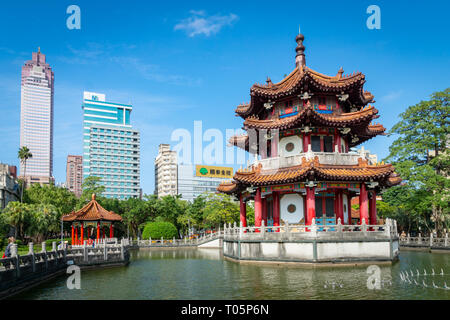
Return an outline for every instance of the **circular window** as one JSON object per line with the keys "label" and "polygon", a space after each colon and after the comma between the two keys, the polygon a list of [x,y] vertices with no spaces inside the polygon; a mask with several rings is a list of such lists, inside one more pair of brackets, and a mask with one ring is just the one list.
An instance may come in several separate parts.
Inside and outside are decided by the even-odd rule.
{"label": "circular window", "polygon": [[286,144],[285,149],[287,152],[291,152],[293,151],[295,147],[293,143],[291,142],[290,142]]}
{"label": "circular window", "polygon": [[294,213],[296,210],[296,206],[294,204],[290,204],[287,208],[287,211],[290,213]]}

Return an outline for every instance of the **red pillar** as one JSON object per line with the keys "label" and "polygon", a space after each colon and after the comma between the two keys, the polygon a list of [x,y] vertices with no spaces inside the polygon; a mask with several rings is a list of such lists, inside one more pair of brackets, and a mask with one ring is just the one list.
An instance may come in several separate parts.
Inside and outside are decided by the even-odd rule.
{"label": "red pillar", "polygon": [[267,200],[266,198],[262,198],[262,220],[264,221],[264,225],[267,226]]}
{"label": "red pillar", "polygon": [[75,244],[78,245],[79,244],[78,241],[78,227],[75,227]]}
{"label": "red pillar", "polygon": [[74,227],[72,223],[71,230],[71,244],[74,245],[74,239],[75,241],[74,236]]}
{"label": "red pillar", "polygon": [[336,224],[339,217],[341,220],[341,224],[344,224],[344,220],[343,201],[343,195],[342,190],[337,190],[336,193]]}
{"label": "red pillar", "polygon": [[[254,201],[255,213],[255,225],[256,227],[260,227],[261,226],[262,214],[262,209],[261,192],[260,188],[257,188],[257,189]],[[259,232],[259,228],[255,231]]]}
{"label": "red pillar", "polygon": [[303,135],[303,148],[304,152],[307,152],[308,150],[308,146],[311,142],[311,133],[308,132]]}
{"label": "red pillar", "polygon": [[280,194],[277,192],[273,192],[273,214],[274,226],[279,226],[280,224]]}
{"label": "red pillar", "polygon": [[377,223],[377,219],[376,200],[376,193],[377,192],[373,191],[371,193],[372,196],[369,202],[369,211],[370,225],[376,225]]}
{"label": "red pillar", "polygon": [[[341,150],[341,138],[338,132],[337,132],[336,132],[334,136],[334,147],[333,152],[334,152],[337,145],[338,149],[338,152],[342,152],[345,150]],[[337,131],[337,128],[336,130]]]}
{"label": "red pillar", "polygon": [[243,198],[243,196],[241,193],[240,198],[240,220],[242,224],[243,227],[247,227],[246,209],[246,204]]}
{"label": "red pillar", "polygon": [[313,217],[314,219],[315,217],[315,187],[309,188],[311,187],[306,187],[306,223],[307,225],[311,225]]}
{"label": "red pillar", "polygon": [[83,246],[84,242],[84,227],[82,223],[81,225],[81,243]]}
{"label": "red pillar", "polygon": [[369,224],[368,213],[368,196],[367,189],[365,183],[361,183],[360,194],[359,198],[360,212],[360,224],[362,224],[363,219],[365,220],[366,224]]}
{"label": "red pillar", "polygon": [[96,236],[97,240],[97,242],[100,238],[100,225],[98,221],[97,226],[97,238]]}
{"label": "red pillar", "polygon": [[110,229],[110,238],[113,238],[114,236],[114,228],[112,223],[111,222]]}
{"label": "red pillar", "polygon": [[348,216],[348,224],[351,225],[352,223],[352,213],[351,202],[352,198],[349,193],[347,196]]}

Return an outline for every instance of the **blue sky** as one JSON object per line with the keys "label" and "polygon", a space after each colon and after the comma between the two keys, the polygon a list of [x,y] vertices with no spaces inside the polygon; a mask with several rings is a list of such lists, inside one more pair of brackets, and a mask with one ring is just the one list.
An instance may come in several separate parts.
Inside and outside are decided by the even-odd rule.
{"label": "blue sky", "polygon": [[[20,125],[20,69],[39,45],[55,73],[54,175],[57,182],[64,182],[67,154],[82,154],[82,94],[84,90],[105,93],[108,101],[133,103],[132,124],[141,131],[141,180],[144,193],[152,193],[154,189],[154,161],[159,143],[170,143],[171,132],[178,127],[193,131],[194,120],[203,120],[203,130],[214,128],[222,130],[242,127],[242,120],[234,116],[235,106],[249,100],[249,89],[254,82],[263,83],[269,75],[274,83],[293,70],[296,44],[294,40],[300,24],[305,40],[307,66],[322,73],[335,75],[341,65],[346,73],[361,71],[366,75],[365,89],[373,92],[381,117],[377,120],[389,128],[398,121],[398,115],[408,107],[449,86],[449,39],[448,14],[450,7],[449,1],[224,1],[110,1],[50,0],[43,2],[15,0],[2,3],[0,11],[0,115],[0,162],[18,165],[17,155]],[[392,138],[378,137],[363,145],[381,158],[386,157]],[[81,8],[81,30],[69,30],[66,26],[66,9],[73,3]],[[366,26],[367,6],[377,4],[381,10],[381,30],[369,30]]]}

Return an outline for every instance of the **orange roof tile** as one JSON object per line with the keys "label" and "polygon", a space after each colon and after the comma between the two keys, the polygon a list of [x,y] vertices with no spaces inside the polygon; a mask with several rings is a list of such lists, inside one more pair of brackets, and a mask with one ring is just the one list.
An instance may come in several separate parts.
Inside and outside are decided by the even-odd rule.
{"label": "orange roof tile", "polygon": [[72,212],[62,217],[62,220],[66,222],[79,221],[122,221],[122,217],[116,213],[108,211],[98,204],[95,198],[95,194],[92,195],[92,200],[81,209],[75,212]]}

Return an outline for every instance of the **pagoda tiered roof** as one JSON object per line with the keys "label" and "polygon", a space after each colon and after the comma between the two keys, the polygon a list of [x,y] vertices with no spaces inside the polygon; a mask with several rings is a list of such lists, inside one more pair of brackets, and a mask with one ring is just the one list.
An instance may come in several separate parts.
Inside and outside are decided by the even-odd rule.
{"label": "pagoda tiered roof", "polygon": [[122,221],[122,217],[119,215],[111,211],[108,211],[101,206],[96,200],[96,196],[94,193],[92,196],[92,200],[82,208],[76,212],[74,211],[62,217],[62,221],[68,222],[79,221]]}
{"label": "pagoda tiered roof", "polygon": [[248,129],[252,128],[257,129],[288,129],[302,125],[313,125],[331,127],[367,126],[372,120],[378,118],[378,110],[372,106],[365,107],[358,111],[354,112],[338,114],[324,114],[316,112],[310,103],[300,110],[297,115],[280,119],[273,119],[261,120],[254,116],[248,117],[244,122],[244,128]]}
{"label": "pagoda tiered roof", "polygon": [[291,96],[296,93],[300,93],[305,87],[314,92],[325,92],[329,94],[340,94],[344,92],[349,94],[349,100],[355,105],[364,106],[373,101],[374,97],[369,91],[364,91],[363,86],[365,82],[365,75],[360,72],[357,72],[350,75],[343,75],[343,70],[339,69],[337,76],[328,76],[313,70],[306,66],[299,65],[286,77],[278,83],[274,84],[268,80],[266,84],[255,84],[250,88],[251,99],[250,103],[239,105],[235,111],[237,115],[246,118],[252,114],[257,114],[263,103],[269,100],[276,100]]}
{"label": "pagoda tiered roof", "polygon": [[226,193],[233,193],[238,189],[239,185],[250,186],[263,186],[296,182],[309,180],[314,181],[346,181],[364,182],[375,181],[384,186],[392,186],[401,183],[401,178],[394,172],[395,168],[390,164],[383,164],[369,165],[367,160],[359,159],[357,165],[329,165],[319,163],[318,157],[308,160],[303,156],[301,165],[273,170],[262,170],[260,165],[247,170],[240,170],[235,173],[233,182],[220,184],[218,191]]}

